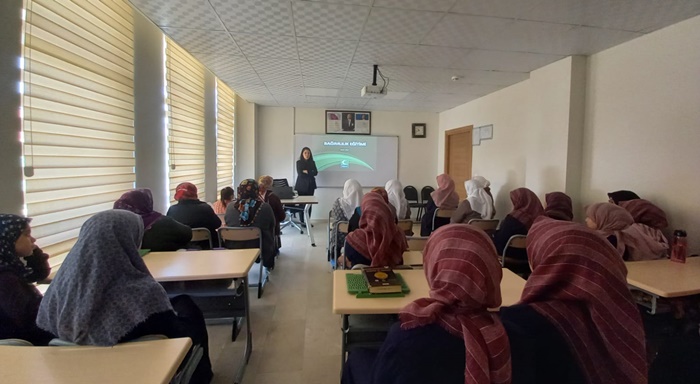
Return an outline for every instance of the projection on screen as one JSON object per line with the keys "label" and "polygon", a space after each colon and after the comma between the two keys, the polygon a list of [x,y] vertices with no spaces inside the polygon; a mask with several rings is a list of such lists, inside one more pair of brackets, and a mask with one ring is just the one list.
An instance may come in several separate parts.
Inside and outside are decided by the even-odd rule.
{"label": "projection on screen", "polygon": [[319,174],[316,178],[317,187],[342,187],[347,179],[352,178],[358,180],[363,187],[384,186],[388,180],[397,178],[398,170],[398,137],[392,136],[327,135],[319,135],[297,134],[295,138],[295,155],[298,156],[304,146],[311,148]]}

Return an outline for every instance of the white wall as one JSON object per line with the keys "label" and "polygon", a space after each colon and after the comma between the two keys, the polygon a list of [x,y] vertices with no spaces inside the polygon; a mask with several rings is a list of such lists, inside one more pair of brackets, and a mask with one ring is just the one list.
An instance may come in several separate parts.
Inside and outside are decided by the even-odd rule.
{"label": "white wall", "polygon": [[[438,114],[428,112],[404,112],[372,111],[372,135],[399,136],[399,180],[405,185],[414,185],[419,189],[426,185],[436,185],[435,179],[438,159],[435,155],[438,141]],[[294,181],[294,165],[300,154],[294,152],[294,133],[325,134],[325,109],[274,107],[264,107],[260,106],[258,116],[259,160],[257,176],[267,173],[275,178],[287,178],[291,185]],[[342,188],[319,188],[315,194],[321,203],[312,211],[312,217],[316,219],[326,218],[333,202],[342,192]],[[427,123],[427,137],[423,139],[411,138],[411,123]]]}
{"label": "white wall", "polygon": [[234,188],[242,180],[256,174],[257,164],[257,152],[256,148],[257,142],[257,108],[256,104],[247,102],[236,94],[235,132],[234,133],[235,146],[234,153]]}
{"label": "white wall", "polygon": [[581,113],[575,114],[583,105],[571,107],[571,80],[586,69],[580,63],[586,59],[581,57],[569,57],[532,72],[529,79],[479,99],[441,113],[439,117],[440,131],[438,158],[438,172],[442,172],[445,166],[439,160],[444,157],[444,131],[470,125],[475,127],[493,123],[493,139],[482,141],[480,145],[473,147],[472,164],[472,174],[481,175],[490,180],[496,203],[497,217],[502,218],[512,209],[508,192],[518,187],[525,186],[531,189],[543,199],[546,192],[558,190],[568,192],[566,179],[568,167],[580,168],[580,161],[573,165],[569,158],[569,136],[572,129],[580,131],[582,125],[577,122],[583,118]]}
{"label": "white wall", "polygon": [[700,28],[700,17],[696,17],[591,56],[589,67],[583,157],[582,197],[585,204],[606,199],[605,193],[616,189],[629,189],[654,202],[666,211],[671,223],[671,228],[684,228],[688,231],[691,252],[700,252],[700,230],[696,224],[700,215],[698,166],[700,162]]}

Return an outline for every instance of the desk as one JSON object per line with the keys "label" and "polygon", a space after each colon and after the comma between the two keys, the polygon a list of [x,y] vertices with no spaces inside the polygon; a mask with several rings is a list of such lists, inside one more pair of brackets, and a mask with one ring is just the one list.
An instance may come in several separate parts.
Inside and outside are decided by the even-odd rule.
{"label": "desk", "polygon": [[417,267],[423,267],[423,255],[422,251],[405,251],[403,254],[403,261],[404,265],[407,265]]}
{"label": "desk", "polygon": [[244,357],[234,382],[240,384],[252,350],[252,335],[250,321],[250,308],[247,276],[250,269],[260,253],[259,249],[225,249],[221,250],[189,251],[159,252],[151,252],[142,258],[155,280],[164,282],[206,280],[236,278],[240,279],[244,292],[244,309],[246,321],[247,337]]}
{"label": "desk", "polygon": [[0,346],[0,366],[4,376],[3,382],[19,384],[50,383],[60,384],[125,383],[169,383],[193,342],[188,338],[178,338],[118,344],[113,347],[78,346],[74,347],[44,347]]}
{"label": "desk", "polygon": [[[347,292],[347,288],[345,275],[353,273],[358,275],[360,270],[337,270],[333,272],[333,299],[332,310],[334,314],[340,314],[342,318],[341,365],[341,376],[347,349],[347,335],[349,331],[349,315],[367,314],[397,314],[408,304],[420,298],[429,297],[429,289],[424,270],[417,270],[396,270],[402,277],[411,291],[403,297],[381,298],[365,298],[359,299]],[[520,300],[525,284],[525,280],[508,269],[503,269],[503,277],[501,283],[502,305],[507,306],[513,305]],[[498,311],[495,307],[492,311]]]}
{"label": "desk", "polygon": [[[305,222],[307,226],[307,233],[311,243],[312,248],[316,246],[311,227],[309,212],[311,205],[318,204],[318,200],[313,196],[299,196],[292,199],[281,199],[281,203],[284,205],[293,204],[304,204],[304,216]],[[302,233],[304,231],[300,229]],[[291,220],[291,217],[288,219]]]}
{"label": "desk", "polygon": [[627,278],[627,282],[629,286],[647,293],[652,297],[650,309],[650,314],[655,314],[657,307],[657,299],[660,297],[669,298],[686,296],[700,294],[700,257],[687,258],[686,263],[677,263],[666,259],[643,261],[625,262],[628,271]]}

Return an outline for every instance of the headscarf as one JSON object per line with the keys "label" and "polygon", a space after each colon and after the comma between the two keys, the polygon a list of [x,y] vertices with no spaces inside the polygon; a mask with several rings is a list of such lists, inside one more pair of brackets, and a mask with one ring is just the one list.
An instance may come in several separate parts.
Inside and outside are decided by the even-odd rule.
{"label": "headscarf", "polygon": [[395,222],[395,218],[384,199],[377,193],[368,193],[363,198],[361,205],[361,212],[359,228],[349,233],[345,241],[361,254],[371,260],[371,266],[387,266],[392,267],[402,264],[403,260],[402,255],[408,248],[405,234],[399,229]]}
{"label": "headscarf", "polygon": [[649,201],[644,199],[635,199],[633,200],[623,201],[618,204],[628,211],[632,216],[635,222],[654,228],[661,230],[668,227],[668,222],[664,211]]}
{"label": "headscarf", "polygon": [[154,222],[164,215],[153,210],[153,200],[151,190],[145,188],[143,189],[136,189],[126,192],[114,203],[113,208],[130,211],[141,216],[144,226],[144,230],[150,229]]}
{"label": "headscarf", "polygon": [[390,203],[396,210],[397,219],[401,220],[405,218],[407,213],[408,207],[408,203],[405,197],[403,190],[402,184],[397,180],[391,180],[386,183],[385,189],[388,195],[388,199]]}
{"label": "headscarf", "polygon": [[573,211],[571,198],[563,192],[552,192],[545,195],[546,207],[544,211],[544,214],[549,217],[560,220],[569,221],[573,221]]}
{"label": "headscarf", "polygon": [[465,189],[467,194],[467,199],[469,202],[472,209],[480,214],[482,219],[491,219],[493,216],[493,201],[491,196],[487,193],[485,189],[490,183],[484,178],[480,176],[477,176],[472,179],[464,182]]}
{"label": "headscarf", "polygon": [[41,302],[37,318],[37,325],[64,340],[83,345],[112,346],[151,315],[173,310],[168,297],[162,286],[154,280],[138,252],[143,232],[143,222],[137,214],[123,210],[109,210],[95,214],[82,225],[77,242],[70,251]]}
{"label": "headscarf", "polygon": [[450,224],[439,228],[429,237],[424,250],[424,270],[430,289],[429,298],[421,298],[407,305],[399,314],[402,329],[410,329],[435,323],[454,336],[463,338],[466,352],[465,383],[485,384],[490,383],[511,383],[511,365],[510,344],[504,328],[498,316],[487,309],[501,306],[500,284],[502,276],[502,269],[497,257],[496,250],[490,238],[481,230],[475,227],[462,224]]}
{"label": "headscarf", "polygon": [[33,269],[25,265],[19,258],[15,250],[15,244],[20,237],[22,233],[27,227],[31,219],[12,214],[0,214],[0,271],[10,271],[23,278],[27,277],[33,273]]}
{"label": "headscarf", "polygon": [[392,205],[390,203],[388,195],[386,190],[382,187],[373,187],[370,192],[373,193],[379,194],[387,205],[391,212],[392,217],[396,218],[393,220],[397,221],[397,215],[396,208]]}
{"label": "headscarf", "polygon": [[544,214],[544,210],[540,201],[536,194],[527,188],[521,187],[510,192],[510,197],[513,205],[513,209],[510,213],[510,215],[519,221],[528,229],[530,228],[535,219],[539,216]]}
{"label": "headscarf", "polygon": [[198,196],[197,187],[193,184],[188,182],[184,182],[179,184],[176,188],[176,193],[175,191],[174,199],[178,201],[185,200],[197,200]]}
{"label": "headscarf", "polygon": [[611,192],[607,194],[609,198],[609,199],[613,200],[613,204],[618,204],[623,201],[627,201],[636,199],[640,199],[640,197],[635,193],[631,191],[625,190],[618,190],[620,191]]}
{"label": "headscarf", "polygon": [[348,179],[344,184],[343,192],[343,196],[339,199],[340,205],[345,215],[348,219],[353,215],[355,208],[359,207],[362,200],[363,194],[362,188],[360,184],[357,180],[353,179]]}
{"label": "headscarf", "polygon": [[605,237],[612,235],[614,235],[619,238],[619,232],[628,227],[634,223],[632,216],[622,207],[609,203],[596,203],[586,207],[586,215],[595,222],[598,232]]}
{"label": "headscarf", "polygon": [[588,383],[647,383],[647,371],[644,330],[639,312],[628,289],[626,281],[626,267],[611,245],[593,231],[577,223],[559,221],[548,218],[540,218],[533,225],[528,235],[527,253],[533,270],[525,285],[521,302],[529,305],[548,320],[559,332],[565,340],[577,361]]}
{"label": "headscarf", "polygon": [[444,173],[437,176],[437,189],[431,193],[431,198],[438,208],[443,209],[456,209],[459,203],[459,197],[455,191],[455,186],[454,182],[450,176]]}
{"label": "headscarf", "polygon": [[240,226],[249,226],[254,222],[262,202],[258,192],[258,185],[256,180],[252,179],[244,179],[237,188],[237,199],[236,203],[237,208],[240,213]]}

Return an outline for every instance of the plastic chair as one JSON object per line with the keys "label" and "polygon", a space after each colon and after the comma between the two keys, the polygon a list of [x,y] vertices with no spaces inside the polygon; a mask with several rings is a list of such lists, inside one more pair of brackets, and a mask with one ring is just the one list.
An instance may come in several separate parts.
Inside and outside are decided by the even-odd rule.
{"label": "plastic chair", "polygon": [[421,190],[420,197],[421,195],[421,208],[419,208],[419,215],[418,220],[419,222],[422,216],[422,212],[424,211],[428,204],[428,202],[432,201],[431,193],[434,191],[434,188],[430,186],[424,186]]}
{"label": "plastic chair", "polygon": [[33,344],[27,340],[15,338],[10,338],[8,339],[0,339],[0,346],[33,346]]}
{"label": "plastic chair", "polygon": [[193,242],[208,241],[209,245],[209,249],[213,249],[213,244],[211,234],[210,232],[207,228],[201,227],[197,228],[193,228],[192,231],[192,237],[191,242]]}
{"label": "plastic chair", "polygon": [[397,224],[397,225],[401,231],[402,230],[406,235],[407,236],[412,236],[413,234],[413,221],[409,219],[404,219],[406,220],[399,220]]}
{"label": "plastic chair", "polygon": [[510,269],[517,274],[529,276],[530,271],[531,272],[528,260],[526,258],[525,260],[514,258],[507,256],[509,249],[526,249],[527,235],[512,235],[509,239],[504,248],[501,258],[501,267]]}
{"label": "plastic chair", "polygon": [[421,251],[423,250],[428,239],[428,237],[422,237],[415,236],[411,237],[407,237],[408,249],[408,250],[413,251]]}
{"label": "plastic chair", "polygon": [[403,188],[403,192],[404,190],[405,197],[409,205],[409,208],[417,208],[417,219],[419,222],[422,206],[419,200],[418,190],[413,186],[409,185]]}
{"label": "plastic chair", "polygon": [[[333,243],[333,252],[335,269],[338,269],[338,249],[337,245],[338,239],[337,235],[341,233],[348,235],[349,229],[349,221],[337,221],[334,225],[334,233],[336,233],[336,238],[332,239]],[[343,262],[343,267],[340,269],[345,269],[344,266],[345,265]]]}
{"label": "plastic chair", "polygon": [[[222,227],[218,229],[219,240],[222,246],[226,247],[226,242],[244,242],[254,240],[258,240],[258,249],[262,252],[262,238],[260,229],[256,227]],[[258,285],[249,284],[249,286],[258,288],[258,298],[261,298],[264,288],[264,284],[267,280],[267,276],[263,279],[264,272],[262,260],[262,253],[259,257],[260,264]]]}
{"label": "plastic chair", "polygon": [[441,209],[437,208],[434,213],[432,221],[431,232],[436,230],[437,229],[435,225],[436,223],[436,218],[445,218],[450,219],[455,210],[453,210]]}
{"label": "plastic chair", "polygon": [[498,227],[499,221],[498,219],[471,219],[467,224],[475,226],[483,230],[490,236],[495,232]]}

